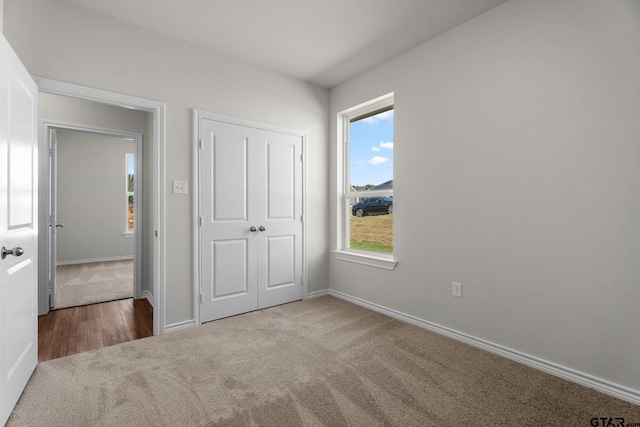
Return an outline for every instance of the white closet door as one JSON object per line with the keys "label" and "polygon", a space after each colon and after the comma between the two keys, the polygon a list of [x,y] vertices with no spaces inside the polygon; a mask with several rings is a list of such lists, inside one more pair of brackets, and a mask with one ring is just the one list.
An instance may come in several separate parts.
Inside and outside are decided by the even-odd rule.
{"label": "white closet door", "polygon": [[260,215],[263,219],[261,226],[265,228],[258,236],[258,307],[262,308],[302,299],[302,137],[274,132],[259,131],[258,138],[260,143],[261,157],[266,167],[262,168],[261,186],[266,202],[258,205],[265,209]]}
{"label": "white closet door", "polygon": [[254,184],[260,165],[254,152],[257,141],[257,130],[250,128],[207,120],[201,120],[201,187],[200,203],[202,220],[200,270],[202,299],[201,310],[201,321],[209,321],[257,309],[257,231],[250,230],[258,224],[258,213],[265,209],[259,205],[265,199],[259,195],[259,188]]}
{"label": "white closet door", "polygon": [[200,254],[199,265],[202,300],[199,321],[204,322],[301,299],[303,270],[302,221],[303,194],[302,175],[302,137],[205,119],[201,119],[200,130],[201,136],[199,202],[202,224],[200,228]]}

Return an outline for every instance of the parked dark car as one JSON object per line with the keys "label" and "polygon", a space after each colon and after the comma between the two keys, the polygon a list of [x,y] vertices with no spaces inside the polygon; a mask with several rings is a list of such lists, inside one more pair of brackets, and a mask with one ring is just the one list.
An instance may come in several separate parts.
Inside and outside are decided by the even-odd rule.
{"label": "parked dark car", "polygon": [[390,197],[380,196],[382,197],[374,197],[364,198],[352,207],[352,215],[359,217],[367,215],[389,214],[393,214],[393,199]]}

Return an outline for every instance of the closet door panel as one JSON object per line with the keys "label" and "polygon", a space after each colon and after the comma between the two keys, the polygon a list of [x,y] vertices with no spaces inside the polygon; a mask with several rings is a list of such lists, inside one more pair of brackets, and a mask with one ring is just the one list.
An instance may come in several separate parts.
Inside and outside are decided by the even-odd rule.
{"label": "closet door panel", "polygon": [[251,228],[256,224],[259,201],[259,192],[254,183],[258,160],[255,153],[256,129],[208,120],[201,120],[200,206],[202,219],[200,234],[200,275],[202,299],[200,321],[205,322],[257,309],[257,238]]}
{"label": "closet door panel", "polygon": [[259,131],[258,138],[264,157],[265,210],[263,214],[265,230],[260,233],[258,244],[258,307],[262,308],[302,299],[302,137],[277,132]]}
{"label": "closet door panel", "polygon": [[296,247],[295,236],[275,236],[267,238],[266,245],[267,251],[266,256],[267,260],[266,285],[267,289],[272,289],[283,286],[288,286],[295,283],[295,275],[296,271],[295,260],[295,255]]}

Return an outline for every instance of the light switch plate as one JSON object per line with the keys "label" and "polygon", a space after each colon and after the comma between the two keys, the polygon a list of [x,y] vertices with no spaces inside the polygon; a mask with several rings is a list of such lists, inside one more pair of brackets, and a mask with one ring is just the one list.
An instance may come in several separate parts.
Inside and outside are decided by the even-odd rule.
{"label": "light switch plate", "polygon": [[187,194],[188,190],[187,189],[188,185],[187,181],[172,180],[172,192],[175,194]]}
{"label": "light switch plate", "polygon": [[452,286],[453,290],[453,296],[455,297],[462,298],[462,284],[458,282],[453,282]]}

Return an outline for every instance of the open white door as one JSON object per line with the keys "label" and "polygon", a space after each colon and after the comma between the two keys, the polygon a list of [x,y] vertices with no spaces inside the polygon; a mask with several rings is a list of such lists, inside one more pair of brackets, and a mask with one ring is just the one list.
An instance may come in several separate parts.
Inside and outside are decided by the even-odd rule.
{"label": "open white door", "polygon": [[6,422],[37,364],[37,285],[38,273],[37,182],[37,87],[4,37],[0,34],[0,247],[2,251],[0,262],[0,426]]}

